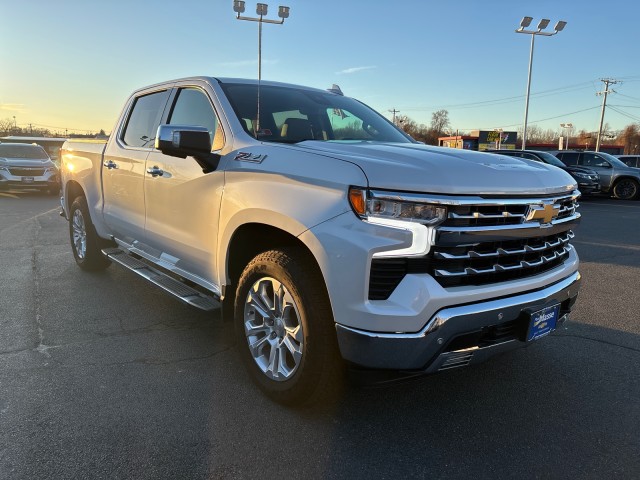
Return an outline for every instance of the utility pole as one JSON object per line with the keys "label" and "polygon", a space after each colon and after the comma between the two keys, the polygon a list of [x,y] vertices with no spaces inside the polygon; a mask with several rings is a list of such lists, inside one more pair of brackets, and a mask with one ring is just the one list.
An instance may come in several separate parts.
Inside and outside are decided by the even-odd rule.
{"label": "utility pole", "polygon": [[392,123],[395,125],[396,125],[396,114],[401,112],[399,111],[394,108],[395,109],[389,110],[393,115]]}
{"label": "utility pole", "polygon": [[603,101],[600,120],[597,138],[595,150],[597,152],[599,151],[602,133],[603,124],[605,112],[607,97],[608,93],[615,93],[615,90],[609,90],[609,86],[621,83],[621,81],[607,78],[601,80],[605,85],[605,89],[601,92],[597,92],[597,95],[603,95]]}

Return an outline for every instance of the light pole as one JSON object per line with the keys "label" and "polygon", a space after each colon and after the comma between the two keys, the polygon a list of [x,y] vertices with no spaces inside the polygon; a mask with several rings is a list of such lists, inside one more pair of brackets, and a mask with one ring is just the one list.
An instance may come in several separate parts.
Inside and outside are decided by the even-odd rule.
{"label": "light pole", "polygon": [[233,5],[233,9],[237,14],[237,19],[240,20],[259,22],[258,55],[258,79],[261,80],[261,51],[262,23],[278,24],[283,24],[285,20],[289,15],[290,8],[286,6],[279,6],[278,13],[280,20],[272,20],[263,18],[267,15],[268,5],[263,3],[257,3],[256,14],[257,12],[258,17],[254,17],[240,16],[245,10],[245,1],[239,0],[234,0]]}
{"label": "light pole", "polygon": [[531,34],[531,43],[529,60],[528,75],[526,98],[522,145],[522,150],[526,150],[526,140],[528,117],[528,112],[530,92],[533,54],[534,50],[534,41],[536,35],[548,36],[552,36],[563,30],[567,22],[561,20],[557,22],[554,28],[554,32],[545,32],[542,30],[546,29],[550,22],[550,19],[541,19],[537,27],[537,30],[525,30],[531,23],[534,18],[526,16],[521,20],[520,27],[515,31],[516,33]]}
{"label": "light pole", "polygon": [[256,137],[260,129],[260,93],[261,71],[261,56],[262,34],[262,23],[279,24],[283,24],[285,20],[289,15],[290,8],[286,6],[278,6],[278,15],[281,20],[272,20],[263,18],[267,15],[268,5],[264,3],[257,3],[256,13],[260,17],[253,17],[241,16],[241,14],[245,12],[245,1],[239,0],[233,0],[233,9],[237,15],[236,19],[241,20],[257,22],[259,26],[258,31],[258,82],[257,105],[256,132]]}
{"label": "light pole", "polygon": [[560,124],[561,128],[566,129],[566,145],[564,149],[567,150],[569,149],[569,142],[571,131],[573,127],[573,123],[562,123]]}

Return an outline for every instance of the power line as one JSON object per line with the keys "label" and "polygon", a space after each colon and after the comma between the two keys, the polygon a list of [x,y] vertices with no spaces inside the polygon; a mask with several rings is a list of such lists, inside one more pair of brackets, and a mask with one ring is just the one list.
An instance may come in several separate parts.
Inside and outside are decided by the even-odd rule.
{"label": "power line", "polygon": [[609,108],[614,111],[621,115],[622,115],[635,121],[640,121],[640,117],[630,114],[619,109],[612,105],[609,105]]}
{"label": "power line", "polygon": [[[444,108],[448,109],[463,108],[471,108],[487,106],[491,104],[498,105],[520,101],[525,95],[516,95],[518,96],[505,97],[497,99],[457,104],[449,104],[420,107],[412,107],[404,108],[405,111],[425,111]],[[586,89],[592,87],[593,81],[589,81],[576,84],[555,88],[533,93],[529,96],[543,97],[576,91]]]}
{"label": "power line", "polygon": [[[588,111],[599,108],[599,106],[594,106],[588,108],[572,112],[562,114],[555,116],[537,120],[528,122],[529,123],[537,123],[549,120],[551,120],[563,117],[580,113]],[[502,128],[517,127],[523,124],[522,122],[514,124],[505,125],[493,128]]]}
{"label": "power line", "polygon": [[609,104],[610,107],[628,108],[640,108],[640,105],[615,105]]}
{"label": "power line", "polygon": [[66,127],[55,126],[47,125],[32,123],[28,123],[24,124],[22,123],[19,125],[31,125],[31,126],[44,128],[60,130],[66,130],[78,132],[83,132],[92,133],[100,130],[99,128],[98,130],[92,129],[93,130],[87,129],[82,129]]}
{"label": "power line", "polygon": [[635,97],[623,94],[618,92],[618,96],[619,95],[626,98],[630,99],[634,101],[640,102],[640,98]]}

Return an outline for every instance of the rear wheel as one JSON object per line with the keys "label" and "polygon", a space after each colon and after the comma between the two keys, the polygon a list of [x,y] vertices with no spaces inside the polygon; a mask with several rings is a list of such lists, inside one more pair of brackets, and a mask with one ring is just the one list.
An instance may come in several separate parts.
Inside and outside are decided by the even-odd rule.
{"label": "rear wheel", "polygon": [[309,404],[328,399],[336,393],[343,380],[343,363],[339,355],[333,318],[324,282],[317,266],[301,248],[288,248],[264,252],[255,257],[246,267],[239,280],[235,302],[235,329],[244,363],[254,382],[272,399],[285,404]]}
{"label": "rear wheel", "polygon": [[619,199],[624,200],[633,200],[637,198],[640,190],[640,186],[636,180],[629,178],[623,178],[616,183],[613,189],[614,196]]}
{"label": "rear wheel", "polygon": [[97,234],[91,221],[86,200],[84,196],[80,196],[75,198],[71,206],[69,214],[70,215],[69,230],[72,249],[75,261],[83,270],[90,271],[98,271],[106,268],[112,263],[101,253],[101,248],[104,242]]}

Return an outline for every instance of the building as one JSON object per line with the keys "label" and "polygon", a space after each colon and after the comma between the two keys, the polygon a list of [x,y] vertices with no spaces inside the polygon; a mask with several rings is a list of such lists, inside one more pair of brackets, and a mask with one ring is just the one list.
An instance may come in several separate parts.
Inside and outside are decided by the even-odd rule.
{"label": "building", "polygon": [[516,149],[517,132],[498,131],[494,130],[486,131],[478,130],[473,132],[469,135],[442,137],[438,139],[438,145],[451,148],[459,148],[482,151],[493,149]]}
{"label": "building", "polygon": [[[480,131],[472,131],[470,135],[463,135],[443,137],[438,137],[438,145],[451,148],[458,148],[482,151],[486,150],[503,149],[513,149],[520,148],[522,142],[517,137],[517,132]],[[527,149],[536,150],[560,150],[558,143],[543,143],[527,142]],[[624,145],[614,145],[604,144],[600,146],[600,151],[614,155],[619,155],[624,153]],[[575,150],[594,150],[595,146],[585,142],[578,143],[578,138],[572,139],[566,149]],[[498,137],[499,133],[501,137],[499,141]]]}

